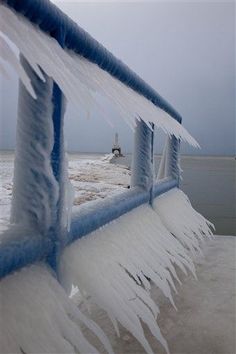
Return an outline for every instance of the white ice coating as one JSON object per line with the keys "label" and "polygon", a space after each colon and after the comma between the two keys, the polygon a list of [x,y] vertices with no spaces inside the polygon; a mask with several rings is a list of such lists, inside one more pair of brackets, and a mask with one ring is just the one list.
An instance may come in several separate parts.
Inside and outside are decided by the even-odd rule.
{"label": "white ice coating", "polygon": [[156,179],[157,182],[163,179],[165,179],[172,176],[173,177],[178,180],[179,178],[182,179],[181,174],[183,172],[180,165],[180,155],[178,151],[175,151],[175,147],[173,147],[172,140],[172,138],[167,136],[166,138],[164,147],[160,162]]}
{"label": "white ice coating", "polygon": [[[65,287],[70,294],[72,284],[78,286],[82,294],[90,295],[91,301],[96,303],[107,312],[118,333],[118,322],[130,331],[140,342],[148,353],[153,352],[144,335],[141,320],[146,323],[152,333],[168,352],[168,346],[160,331],[156,321],[159,309],[150,296],[150,278],[174,306],[171,289],[175,290],[174,280],[178,280],[174,265],[177,265],[184,273],[188,270],[195,274],[193,262],[189,256],[200,250],[201,243],[205,236],[211,236],[210,224],[192,208],[187,197],[180,191],[176,189],[154,200],[154,209],[147,205],[141,206],[76,242],[65,250],[61,261],[60,276]],[[1,317],[3,321],[0,353],[7,353],[73,353],[79,351],[83,353],[96,353],[95,349],[83,336],[78,326],[79,321],[85,323],[100,339],[108,351],[112,352],[110,345],[100,328],[86,318],[69,299],[44,265],[34,265],[3,279],[0,284],[1,306]],[[0,31],[12,41],[27,60],[39,78],[47,84],[48,78],[52,78],[59,86],[68,99],[88,111],[93,107],[102,111],[99,102],[99,95],[104,96],[114,103],[121,115],[132,128],[136,125],[135,120],[141,117],[146,123],[153,122],[167,133],[197,146],[196,142],[185,129],[166,113],[95,65],[73,53],[62,49],[56,41],[42,32],[25,19],[4,6],[0,4]],[[58,198],[58,187],[51,170],[50,162],[53,140],[51,113],[45,106],[46,115],[42,115],[41,131],[28,124],[27,108],[21,106],[23,118],[19,122],[19,141],[16,162],[18,166],[14,187],[18,196],[13,203],[13,221],[23,220],[23,216],[31,214],[33,220],[39,221],[43,228],[42,232],[47,232],[53,219],[50,215]],[[28,92],[35,98],[29,78],[6,42],[1,36],[2,59],[9,62],[18,73]],[[45,134],[45,146],[36,146],[30,150],[30,154],[20,154],[20,149],[24,150],[27,143],[23,133],[27,134],[27,129],[31,129],[37,134]],[[45,187],[38,190],[30,182],[28,188],[21,193],[22,180],[35,180],[29,178],[28,173],[32,173],[38,178],[44,180]],[[34,163],[34,151],[42,157],[41,165]],[[28,171],[23,168],[28,165],[27,158],[31,159],[33,168]],[[69,190],[66,199],[70,205],[72,195]],[[18,200],[23,201],[24,209],[19,209]],[[52,187],[53,196],[48,194],[48,186]],[[51,100],[51,89],[49,84],[48,88]],[[32,136],[32,142],[38,141]],[[22,155],[26,159],[22,164]],[[68,218],[69,208],[65,213]]]}
{"label": "white ice coating", "polygon": [[[188,269],[195,275],[194,265],[190,257],[192,249],[199,249],[198,237],[211,236],[211,232],[208,226],[208,222],[193,209],[184,194],[177,189],[171,193],[157,198],[154,203],[156,210],[160,211],[160,215],[148,205],[141,206],[79,240],[75,242],[64,251],[61,262],[61,279],[64,287],[70,294],[72,284],[77,286],[82,294],[89,295],[90,300],[105,310],[112,321],[118,333],[118,322],[133,334],[143,346],[147,353],[153,353],[151,348],[145,337],[140,320],[146,323],[152,333],[168,352],[168,346],[160,331],[159,327],[156,321],[159,311],[158,307],[150,297],[150,290],[151,284],[148,278],[158,287],[174,306],[171,290],[176,290],[174,280],[179,281],[175,269],[176,264],[185,274]],[[162,213],[163,205],[167,206],[164,214],[168,216],[168,220],[174,220],[173,225],[167,222]],[[185,215],[187,215],[187,227],[185,227]],[[177,218],[183,218],[183,222],[177,222]],[[188,243],[182,241],[185,237],[189,239]],[[175,221],[178,226],[175,233]],[[176,208],[171,206],[176,204]]]}
{"label": "white ice coating", "polygon": [[153,202],[153,209],[157,212],[166,228],[173,234],[174,234],[183,245],[186,248],[190,250],[191,254],[195,255],[197,251],[201,251],[201,243],[205,237],[212,237],[212,232],[210,227],[214,229],[214,225],[207,220],[192,207],[187,195],[180,190],[175,188],[162,195]]}
{"label": "white ice coating", "polygon": [[98,325],[84,315],[72,301],[68,297],[63,289],[52,275],[45,265],[41,264],[37,264],[26,268],[3,279],[0,283],[1,311],[0,352],[5,354],[40,353],[58,353],[62,354],[75,353],[98,353],[95,347],[88,342],[81,331],[80,327],[81,323],[91,330],[102,342],[108,353],[113,353],[110,343],[104,333]]}
{"label": "white ice coating", "polygon": [[167,137],[165,143],[158,171],[156,179],[157,181],[167,178],[171,176],[170,163],[170,152],[171,154],[170,147],[170,139],[171,138]]}
{"label": "white ice coating", "polygon": [[[36,95],[31,84],[30,79],[27,75],[24,69],[20,63],[16,54],[15,53],[8,44],[6,40],[0,35],[0,59],[9,64],[10,64],[15,71],[18,75],[28,91],[32,96],[34,98],[36,98]],[[0,60],[0,68],[4,76],[8,78],[7,72],[4,69],[3,62],[2,64]]]}
{"label": "white ice coating", "polygon": [[165,112],[157,107],[148,100],[114,78],[96,65],[77,55],[72,52],[62,49],[56,40],[48,36],[30,23],[23,17],[17,14],[1,4],[0,9],[0,31],[4,33],[17,47],[31,65],[41,79],[45,79],[39,67],[50,77],[57,83],[69,101],[73,102],[81,108],[82,107],[88,112],[94,107],[102,113],[105,119],[108,119],[104,111],[99,102],[99,96],[104,96],[110,100],[119,111],[121,116],[131,127],[135,127],[135,121],[141,117],[146,123],[153,122],[156,126],[162,128],[168,135],[174,135],[182,140],[186,141],[194,146],[198,146],[197,142],[181,125]]}
{"label": "white ice coating", "polygon": [[34,100],[25,88],[21,82],[19,86],[18,111],[16,146],[14,165],[14,174],[11,213],[11,222],[17,224],[23,224],[31,227],[43,234],[46,234],[55,221],[59,192],[58,184],[53,174],[51,163],[51,154],[54,142],[53,135],[52,108],[51,100],[53,85],[53,81],[47,77],[44,83],[40,80],[25,59],[22,56],[21,61],[22,66],[27,74],[31,79],[32,84],[38,98]]}
{"label": "white ice coating", "polygon": [[62,219],[63,217],[62,224],[63,228],[67,229],[68,232],[70,230],[71,218],[73,204],[75,197],[75,189],[69,179],[68,168],[68,163],[69,165],[67,153],[66,155],[65,153],[64,162],[64,172],[63,170],[64,177],[64,181],[63,179],[64,185],[64,195],[63,202]]}

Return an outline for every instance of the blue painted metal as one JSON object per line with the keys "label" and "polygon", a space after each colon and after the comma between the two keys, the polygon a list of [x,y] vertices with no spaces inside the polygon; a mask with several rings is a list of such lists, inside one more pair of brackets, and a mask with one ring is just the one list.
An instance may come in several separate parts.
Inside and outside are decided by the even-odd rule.
{"label": "blue painted metal", "polygon": [[[25,58],[21,54],[20,58],[21,64],[30,79],[38,100],[34,100],[20,81],[19,85],[18,106],[18,115],[16,139],[16,149],[14,165],[14,178],[11,217],[11,221],[17,224],[22,222],[35,230],[36,233],[46,234],[48,230],[48,219],[53,220],[56,208],[55,201],[56,189],[54,177],[45,172],[49,163],[45,159],[45,155],[42,151],[50,151],[51,147],[50,137],[49,120],[52,114],[51,100],[52,90],[52,80],[45,75],[46,82],[42,82]],[[50,211],[47,209],[50,205]]]}
{"label": "blue painted metal", "polygon": [[132,160],[131,177],[131,187],[139,187],[145,190],[150,191],[153,183],[153,146],[152,148],[153,140],[153,133],[152,131],[143,120],[136,120],[136,126],[134,134],[134,140]]}
{"label": "blue painted metal", "polygon": [[168,191],[174,188],[178,187],[178,181],[172,178],[168,178],[170,179],[167,179],[155,184],[153,187],[153,198],[155,198]]}
{"label": "blue painted metal", "polygon": [[[77,213],[75,207],[72,215],[72,219],[71,226],[68,238],[68,244],[86,235],[125,214],[135,208],[150,201],[150,195],[149,191],[146,191],[137,187],[128,191],[98,203],[96,203],[91,207],[78,208]],[[177,180],[170,179],[165,181],[158,183],[153,186],[153,198],[157,197],[173,188],[177,187]]]}
{"label": "blue painted metal", "polygon": [[[125,214],[135,208],[141,205],[149,202],[150,193],[137,187],[98,203],[94,203],[89,207],[78,207],[73,209],[71,225],[70,231],[60,248],[65,246],[99,228]],[[12,228],[1,234],[0,253],[0,278],[10,273],[35,262],[46,259],[52,254],[54,247],[52,238],[47,238],[39,234],[35,234],[35,230],[29,231]],[[156,184],[153,188],[153,196],[156,197],[177,186],[177,180],[169,180]]]}
{"label": "blue painted metal", "polygon": [[65,48],[72,50],[90,61],[97,64],[100,68],[111,74],[111,75],[149,100],[155,105],[159,107],[179,122],[181,122],[181,115],[167,102],[151,87],[146,83],[142,79],[120,60],[114,56],[105,48],[55,6],[50,1],[46,0],[0,0],[4,3],[24,16],[33,23],[39,26],[41,30],[58,40],[57,35],[58,32],[62,27],[65,38]]}
{"label": "blue painted metal", "polygon": [[104,200],[102,202],[96,203],[89,208],[87,207],[83,208],[79,207],[77,213],[75,207],[72,216],[71,226],[69,235],[68,239],[68,243],[70,243],[77,239],[82,237],[89,233],[119,217],[124,214],[142,204],[148,203],[149,199],[149,192],[137,187],[136,187],[118,195]]}
{"label": "blue painted metal", "polygon": [[154,131],[155,127],[154,123],[151,123],[152,130],[151,133],[151,158],[152,174],[152,184],[150,190],[150,194],[149,203],[152,207],[153,202],[154,194],[153,196],[154,180],[155,173],[154,158]]}
{"label": "blue painted metal", "polygon": [[172,178],[176,179],[178,183],[178,187],[179,187],[180,181],[179,159],[180,147],[180,140],[178,139],[174,136],[173,136],[169,139],[171,139],[171,150],[170,162],[169,160],[171,173]]}
{"label": "blue painted metal", "polygon": [[[63,131],[64,99],[59,87],[54,83],[52,101],[54,108],[52,117],[54,128],[54,145],[51,157],[51,162],[54,175],[59,185],[60,193],[59,200],[54,212],[56,211],[55,222],[46,235],[32,228],[32,233],[23,233],[27,231],[7,230],[2,237],[5,239],[0,244],[0,278],[24,266],[39,260],[47,260],[56,271],[61,249],[75,240],[82,237],[144,203],[151,203],[154,198],[171,189],[178,186],[178,180],[170,178],[153,186],[153,131],[142,121],[137,122],[135,152],[133,164],[132,189],[126,192],[98,203],[93,204],[89,207],[74,209],[71,225],[70,232],[66,235],[61,224],[62,208],[64,200],[63,169],[64,152]],[[181,123],[181,118],[179,114],[149,86],[119,60],[116,58],[59,10],[47,0],[2,0],[1,2],[6,4],[16,10],[57,40],[63,47],[73,50],[100,67],[171,115],[175,119]],[[173,139],[171,165],[174,171],[176,165],[179,141]],[[15,231],[18,236],[13,239],[8,234],[15,235]]]}
{"label": "blue painted metal", "polygon": [[48,235],[53,242],[53,248],[47,259],[47,260],[50,265],[57,273],[58,265],[59,260],[61,251],[61,243],[65,236],[65,232],[62,220],[63,216],[64,190],[65,186],[63,181],[64,177],[64,136],[63,132],[64,118],[65,107],[64,106],[65,97],[59,87],[55,82],[53,85],[52,101],[53,109],[52,121],[53,119],[54,137],[54,144],[53,149],[51,155],[51,162],[53,173],[59,185],[59,196],[57,206],[57,211],[55,221],[53,226]]}
{"label": "blue painted metal", "polygon": [[[63,219],[63,208],[65,191],[64,174],[65,173],[64,168],[65,153],[64,150],[64,118],[66,99],[63,93],[58,85],[54,82],[53,87],[52,98],[53,112],[52,116],[54,133],[54,144],[53,149],[51,155],[51,164],[54,175],[59,185],[59,195],[57,207],[57,213],[56,217],[55,222],[48,236],[52,239],[53,243],[53,248],[47,260],[53,269],[57,272],[58,266],[61,250],[61,245],[65,236],[66,231],[65,231],[62,219]],[[58,31],[54,32],[54,36],[62,47],[64,47],[65,39],[65,34],[62,26]]]}
{"label": "blue painted metal", "polygon": [[11,228],[1,234],[0,253],[0,278],[1,278],[23,267],[38,261],[45,259],[46,257],[52,250],[53,245],[49,239],[39,234],[37,234],[35,230],[30,231],[28,230],[20,230],[17,228]]}

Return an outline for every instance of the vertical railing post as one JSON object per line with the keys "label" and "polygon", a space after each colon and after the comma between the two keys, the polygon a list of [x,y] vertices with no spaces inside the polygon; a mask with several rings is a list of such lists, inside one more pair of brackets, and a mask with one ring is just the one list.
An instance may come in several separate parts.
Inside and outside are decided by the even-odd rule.
{"label": "vertical railing post", "polygon": [[151,206],[153,203],[153,197],[154,199],[153,192],[153,188],[155,172],[155,168],[154,153],[154,131],[155,127],[154,123],[151,123],[152,128],[151,135],[151,158],[152,174],[152,182],[150,190],[150,197],[149,202]]}
{"label": "vertical railing post", "polygon": [[13,194],[11,208],[11,221],[15,224],[22,225],[27,228],[46,237],[55,219],[55,214],[58,197],[58,185],[52,172],[50,158],[53,145],[52,102],[53,80],[44,74],[45,82],[41,80],[24,57],[20,55],[21,64],[29,77],[36,96],[36,100],[31,96],[21,82],[19,84],[18,111],[15,158],[14,165]]}
{"label": "vertical railing post", "polygon": [[[66,186],[65,185],[65,173],[68,173],[65,170],[65,160],[64,137],[64,117],[66,102],[65,96],[57,84],[54,82],[53,84],[52,99],[53,110],[52,117],[54,137],[54,143],[51,155],[51,162],[52,170],[59,187],[59,192],[57,204],[56,216],[54,224],[50,232],[50,236],[52,240],[53,244],[53,250],[48,258],[48,262],[50,265],[57,273],[60,255],[64,243],[64,239],[66,235],[66,225],[64,225],[64,219],[63,212],[64,214],[65,191]],[[50,34],[57,40],[61,47],[64,47],[64,31],[62,26],[56,33]]]}
{"label": "vertical railing post", "polygon": [[166,140],[160,163],[158,172],[157,177],[157,181],[159,181],[163,179],[171,177],[177,181],[179,187],[180,177],[179,155],[179,151],[180,141],[175,136],[171,136],[166,138]]}
{"label": "vertical railing post", "polygon": [[180,140],[178,139],[174,136],[168,139],[170,139],[170,156],[169,160],[171,173],[172,177],[177,180],[179,187],[180,181],[180,168],[179,164],[180,144]]}
{"label": "vertical railing post", "polygon": [[147,125],[143,120],[136,120],[136,126],[134,134],[134,140],[132,160],[131,183],[131,187],[140,187],[150,192],[150,204],[152,201],[152,192],[154,171],[153,170],[153,146],[154,132]]}
{"label": "vertical railing post", "polygon": [[[19,93],[16,149],[14,169],[14,181],[11,214],[12,223],[21,224],[27,227],[49,239],[52,246],[52,251],[46,260],[57,273],[59,259],[66,232],[66,227],[63,214],[65,194],[65,175],[64,164],[65,160],[64,145],[64,136],[63,132],[65,105],[65,98],[62,92],[56,83],[44,73],[45,82],[37,75],[25,58],[21,54],[21,63],[30,79],[37,98],[35,99],[29,94],[22,83],[20,81]],[[59,32],[53,35],[63,47],[64,36],[61,28]]]}

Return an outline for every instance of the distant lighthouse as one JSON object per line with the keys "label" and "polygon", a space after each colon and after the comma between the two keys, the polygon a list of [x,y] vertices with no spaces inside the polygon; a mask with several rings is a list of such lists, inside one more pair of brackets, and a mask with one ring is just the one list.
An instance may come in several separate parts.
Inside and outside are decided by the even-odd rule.
{"label": "distant lighthouse", "polygon": [[115,133],[115,140],[113,144],[112,150],[112,154],[113,152],[115,156],[122,156],[121,152],[121,148],[118,141],[118,133]]}

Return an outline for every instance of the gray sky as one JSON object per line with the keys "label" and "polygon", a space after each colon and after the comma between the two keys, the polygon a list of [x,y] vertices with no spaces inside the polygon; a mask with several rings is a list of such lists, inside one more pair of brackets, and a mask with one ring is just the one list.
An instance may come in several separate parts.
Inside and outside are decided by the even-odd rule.
{"label": "gray sky", "polygon": [[[201,151],[193,149],[184,144],[182,152],[212,155],[235,155],[235,39],[234,32],[235,4],[231,2],[134,2],[130,3],[120,2],[111,3],[91,2],[84,3],[65,1],[57,3],[61,9],[71,17],[82,27],[134,70],[176,108],[183,117],[183,124],[198,141],[202,147]],[[117,124],[113,129],[99,116],[95,113],[88,119],[79,115],[78,108],[72,107],[69,103],[65,119],[65,130],[68,150],[102,152],[110,151],[115,132],[118,131],[123,150],[129,153],[132,149],[132,138],[133,134],[129,127],[117,116]],[[0,90],[0,111],[1,117],[0,148],[6,148],[14,147],[15,135],[17,96],[17,80],[13,74],[13,79],[9,81],[1,80]],[[116,111],[109,108],[110,115],[115,115]],[[163,134],[157,134],[157,139]]]}

